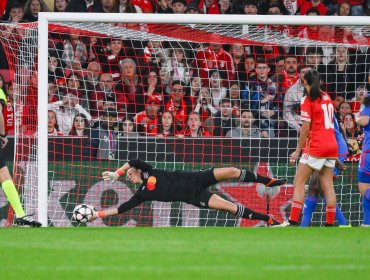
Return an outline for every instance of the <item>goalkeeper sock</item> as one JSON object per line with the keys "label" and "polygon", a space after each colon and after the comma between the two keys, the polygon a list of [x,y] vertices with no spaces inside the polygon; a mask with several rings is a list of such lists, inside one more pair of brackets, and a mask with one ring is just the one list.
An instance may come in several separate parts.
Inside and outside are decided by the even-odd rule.
{"label": "goalkeeper sock", "polygon": [[326,225],[333,225],[335,220],[336,211],[336,207],[328,206],[327,204],[326,209]]}
{"label": "goalkeeper sock", "polygon": [[[336,217],[338,221],[338,224],[341,226],[348,225],[348,223],[338,204],[337,202],[336,207]],[[326,203],[326,197],[323,198],[324,203]]]}
{"label": "goalkeeper sock", "polygon": [[25,213],[21,204],[19,196],[14,184],[12,180],[6,180],[1,184],[4,192],[17,217],[24,217],[25,215]]}
{"label": "goalkeeper sock", "polygon": [[268,184],[270,182],[271,178],[258,175],[259,174],[255,173],[245,170],[241,169],[240,171],[241,171],[240,175],[238,179],[241,182],[256,182],[264,184]]}
{"label": "goalkeeper sock", "polygon": [[368,188],[365,192],[364,194],[362,204],[363,202],[363,216],[364,214],[363,220],[363,224],[366,225],[370,225],[370,188]]}
{"label": "goalkeeper sock", "polygon": [[235,215],[235,216],[244,218],[252,220],[262,220],[268,222],[270,217],[267,215],[260,213],[254,211],[241,205],[237,205],[237,211]]}
{"label": "goalkeeper sock", "polygon": [[290,223],[293,224],[297,224],[299,220],[300,213],[303,207],[303,204],[297,201],[293,201],[292,203],[290,216],[289,219]]}
{"label": "goalkeeper sock", "polygon": [[315,208],[317,204],[317,198],[314,196],[307,196],[304,203],[303,211],[303,215],[302,220],[300,225],[301,227],[305,227],[309,226],[312,219],[312,216]]}

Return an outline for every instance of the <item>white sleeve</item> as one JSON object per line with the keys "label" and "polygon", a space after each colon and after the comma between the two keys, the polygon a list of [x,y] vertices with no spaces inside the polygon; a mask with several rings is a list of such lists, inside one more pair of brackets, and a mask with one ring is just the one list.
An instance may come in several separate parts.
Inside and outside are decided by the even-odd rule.
{"label": "white sleeve", "polygon": [[80,104],[76,104],[75,106],[75,110],[76,109],[78,113],[85,115],[88,121],[90,122],[91,120],[91,116]]}

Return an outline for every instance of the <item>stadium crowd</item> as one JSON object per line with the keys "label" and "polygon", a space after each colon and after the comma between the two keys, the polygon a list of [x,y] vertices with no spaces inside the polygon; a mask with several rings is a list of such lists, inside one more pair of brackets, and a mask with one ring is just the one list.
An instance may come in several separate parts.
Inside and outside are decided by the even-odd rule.
{"label": "stadium crowd", "polygon": [[[238,42],[225,45],[222,36],[215,35],[211,43],[190,43],[163,41],[137,41],[119,37],[96,37],[79,32],[61,33],[52,31],[49,40],[49,96],[48,131],[50,136],[85,136],[91,139],[91,146],[96,147],[94,155],[99,158],[112,158],[119,137],[138,137],[142,136],[165,137],[224,137],[247,138],[297,137],[301,129],[300,102],[305,93],[302,81],[304,74],[311,69],[319,70],[323,90],[329,93],[335,103],[338,116],[351,144],[353,155],[360,154],[361,131],[354,120],[360,108],[360,101],[367,92],[370,78],[368,68],[370,56],[368,48],[337,46],[281,46],[265,44],[257,45],[245,45]],[[0,13],[4,22],[37,22],[38,11],[102,13],[168,13],[292,15],[359,16],[370,14],[370,1],[274,0],[203,0],[197,1],[175,0],[45,0],[11,1],[7,0],[0,3]],[[300,26],[296,28],[285,26],[264,26],[269,30],[283,35],[330,42],[362,42],[368,38],[344,28],[339,30],[331,26]],[[37,109],[37,71],[30,74],[27,98],[23,110],[22,132],[26,134],[34,134],[37,128],[26,118]],[[13,93],[18,89],[0,74],[0,86],[7,94],[9,99],[7,129],[11,132],[14,126],[12,103]],[[0,69],[7,69],[8,64],[4,48],[0,54]],[[145,30],[146,26],[138,24],[119,25],[134,30]],[[22,35],[9,30],[15,37]]]}

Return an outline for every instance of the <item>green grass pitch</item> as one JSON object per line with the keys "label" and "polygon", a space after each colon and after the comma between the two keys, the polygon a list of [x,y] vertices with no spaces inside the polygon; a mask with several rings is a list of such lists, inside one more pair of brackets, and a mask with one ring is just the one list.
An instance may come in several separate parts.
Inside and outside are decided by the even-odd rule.
{"label": "green grass pitch", "polygon": [[81,228],[0,228],[0,279],[121,279],[275,279],[369,279],[370,271],[370,228],[187,228],[151,228],[147,227],[131,228]]}

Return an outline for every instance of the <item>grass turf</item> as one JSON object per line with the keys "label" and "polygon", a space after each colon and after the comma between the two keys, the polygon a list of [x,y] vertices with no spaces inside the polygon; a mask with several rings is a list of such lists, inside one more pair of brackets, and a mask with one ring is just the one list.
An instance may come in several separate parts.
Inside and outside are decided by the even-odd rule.
{"label": "grass turf", "polygon": [[4,228],[0,229],[0,279],[166,279],[299,279],[367,279],[370,274],[370,229],[365,228],[233,228],[139,228]]}

